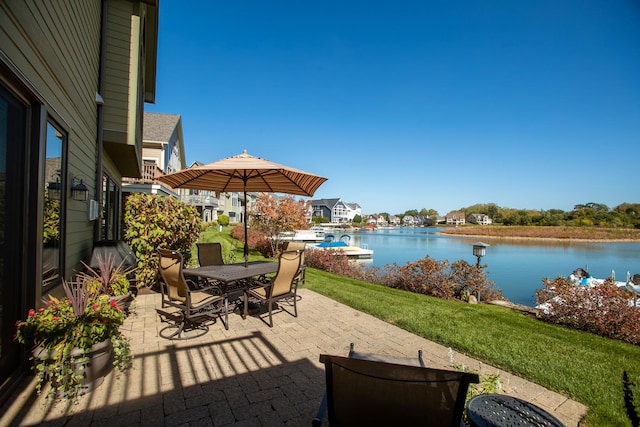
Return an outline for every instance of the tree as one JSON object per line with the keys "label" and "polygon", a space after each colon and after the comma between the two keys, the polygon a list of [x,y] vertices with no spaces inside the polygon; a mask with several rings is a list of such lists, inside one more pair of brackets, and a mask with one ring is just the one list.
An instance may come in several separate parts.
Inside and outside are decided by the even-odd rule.
{"label": "tree", "polygon": [[293,196],[288,196],[276,199],[269,193],[261,193],[254,204],[251,209],[250,223],[252,227],[265,235],[268,239],[271,246],[272,253],[276,254],[281,241],[280,237],[283,232],[309,228],[306,218],[310,207],[309,203],[302,200],[295,200]]}
{"label": "tree", "polygon": [[228,215],[220,214],[218,217],[217,221],[219,225],[226,226],[228,226],[230,222],[230,219]]}
{"label": "tree", "polygon": [[352,222],[355,224],[361,224],[362,222],[362,217],[360,215],[356,214],[353,219]]}

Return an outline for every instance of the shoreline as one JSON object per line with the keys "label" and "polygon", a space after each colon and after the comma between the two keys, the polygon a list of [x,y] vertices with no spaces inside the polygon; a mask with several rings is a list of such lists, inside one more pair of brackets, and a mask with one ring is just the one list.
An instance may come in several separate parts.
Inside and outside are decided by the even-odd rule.
{"label": "shoreline", "polygon": [[459,227],[447,227],[439,231],[441,235],[493,239],[505,239],[539,241],[569,242],[636,243],[640,242],[640,229],[617,229],[597,228],[553,226],[488,226],[464,225]]}
{"label": "shoreline", "polygon": [[440,231],[438,234],[443,234],[448,236],[459,237],[494,239],[532,240],[553,241],[563,242],[564,241],[604,243],[635,243],[640,242],[638,239],[588,239],[576,237],[568,237],[564,238],[560,237],[542,237],[520,236],[505,236],[481,234],[450,233]]}

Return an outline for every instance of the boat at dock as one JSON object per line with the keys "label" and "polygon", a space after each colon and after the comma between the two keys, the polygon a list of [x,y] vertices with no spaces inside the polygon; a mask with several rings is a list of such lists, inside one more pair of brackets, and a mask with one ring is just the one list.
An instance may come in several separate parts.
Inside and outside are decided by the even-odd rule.
{"label": "boat at dock", "polygon": [[[590,275],[586,269],[580,268],[576,268],[567,278],[573,283],[578,286],[585,286],[590,287],[599,285],[603,283],[608,279],[595,278]],[[615,276],[615,272],[613,269],[609,278],[613,280],[614,284],[620,288],[626,288],[627,283],[629,283],[631,276],[629,272],[627,272],[627,281],[616,281]]]}
{"label": "boat at dock", "polygon": [[311,229],[301,230],[297,230],[283,233],[279,235],[279,240],[284,241],[288,241],[309,242],[314,243],[323,242],[326,237],[324,229],[312,227]]}
{"label": "boat at dock", "polygon": [[334,234],[326,234],[323,242],[316,244],[307,244],[307,249],[316,250],[326,250],[344,254],[350,259],[372,259],[374,251],[365,246],[361,247],[350,244],[352,236],[348,234],[342,234],[339,239],[336,239]]}
{"label": "boat at dock", "polygon": [[[628,301],[628,304],[633,307],[640,308],[640,301],[637,296],[640,296],[640,274],[636,274],[632,276],[628,271],[626,275],[626,281],[617,281],[615,278],[615,271],[612,270],[611,275],[605,279],[591,277],[586,269],[577,268],[568,276],[568,280],[573,283],[576,287],[583,288],[590,288],[600,286],[607,280],[611,280],[613,284],[619,288],[630,292],[631,296]],[[536,306],[535,308],[547,313],[551,308],[549,301]],[[562,301],[559,296],[555,296],[550,300],[557,303]]]}

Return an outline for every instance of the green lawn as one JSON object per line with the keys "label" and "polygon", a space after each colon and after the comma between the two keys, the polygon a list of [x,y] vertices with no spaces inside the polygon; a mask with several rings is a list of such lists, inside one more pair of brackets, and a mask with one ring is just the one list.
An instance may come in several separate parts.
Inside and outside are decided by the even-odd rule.
{"label": "green lawn", "polygon": [[[439,299],[346,278],[308,267],[306,279],[307,288],[425,338],[466,354],[478,360],[509,372],[567,396],[590,407],[583,424],[590,426],[631,426],[625,411],[623,395],[623,371],[636,384],[640,383],[640,347],[545,323],[508,308],[483,304],[475,305]],[[201,235],[201,241],[221,241],[225,250],[234,251],[235,262],[242,262],[242,245],[237,245],[226,230],[221,233],[207,231]],[[640,387],[634,385],[636,413],[640,411]],[[257,252],[251,251],[250,259],[263,259]]]}
{"label": "green lawn", "polygon": [[[452,301],[447,301],[345,278],[314,269],[307,269],[307,288],[393,324],[422,337],[452,348],[488,364],[495,366],[581,402],[590,408],[585,420],[585,425],[598,426],[631,425],[625,413],[623,394],[623,370],[636,384],[640,379],[640,347],[545,323],[508,308],[489,305],[473,305]],[[634,387],[636,407],[640,411],[640,387]]]}

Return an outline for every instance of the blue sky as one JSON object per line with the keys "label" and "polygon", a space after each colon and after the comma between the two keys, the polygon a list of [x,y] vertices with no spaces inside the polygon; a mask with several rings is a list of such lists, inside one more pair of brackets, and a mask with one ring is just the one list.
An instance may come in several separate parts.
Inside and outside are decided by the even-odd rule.
{"label": "blue sky", "polygon": [[364,213],[402,213],[409,209],[435,208],[441,214],[478,203],[495,203],[508,208],[571,210],[575,204],[598,202],[613,207],[623,202],[640,203],[640,2],[634,0],[534,1],[402,1],[280,1],[160,1],[160,21],[156,104],[146,104],[147,111],[182,115],[187,163],[197,160],[206,163],[246,151],[250,154],[327,177],[313,198],[337,198],[360,204]]}

